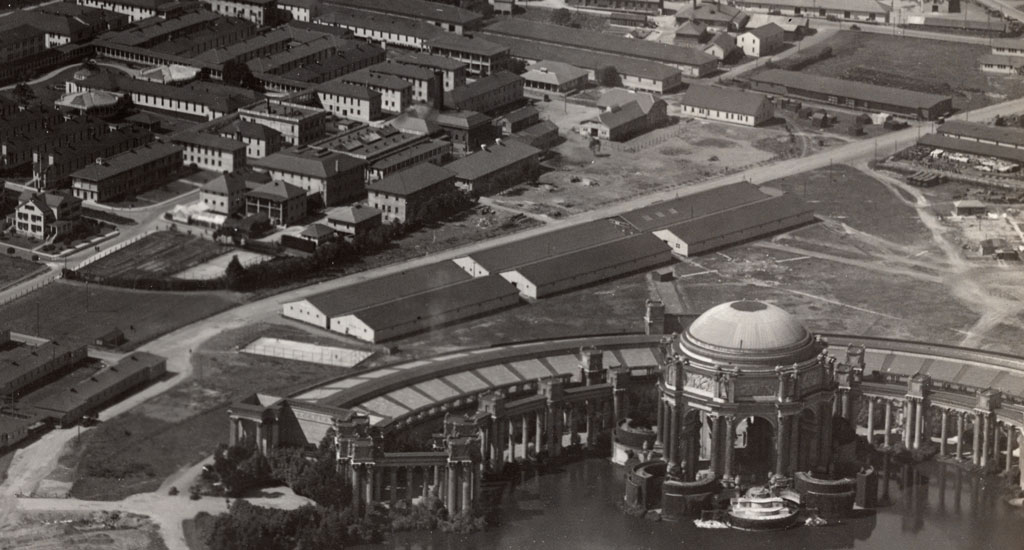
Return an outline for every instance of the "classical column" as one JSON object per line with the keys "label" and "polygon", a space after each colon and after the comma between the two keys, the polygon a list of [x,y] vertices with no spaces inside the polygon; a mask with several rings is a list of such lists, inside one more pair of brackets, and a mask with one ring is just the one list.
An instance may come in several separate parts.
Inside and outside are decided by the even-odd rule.
{"label": "classical column", "polygon": [[229,446],[233,446],[237,445],[238,441],[238,419],[232,416],[229,420]]}
{"label": "classical column", "polygon": [[623,411],[623,397],[625,392],[625,388],[615,387],[613,389],[613,419],[614,425],[616,428],[623,419],[622,415]]}
{"label": "classical column", "polygon": [[721,468],[720,459],[721,455],[722,427],[723,417],[715,415],[710,417],[712,422],[710,433],[710,455],[709,459],[711,472],[716,478],[721,472]]}
{"label": "classical column", "polygon": [[903,444],[905,448],[911,448],[913,441],[912,437],[914,424],[914,402],[911,398],[906,398],[904,409],[903,432]]}
{"label": "classical column", "polygon": [[957,440],[955,446],[955,457],[957,461],[962,460],[962,454],[964,431],[964,414],[959,411],[956,412],[957,424]]}
{"label": "classical column", "polygon": [[263,430],[261,421],[256,421],[256,447],[257,451],[264,455],[266,454],[265,449],[263,438]]}
{"label": "classical column", "polygon": [[669,403],[668,407],[670,431],[669,432],[669,438],[667,442],[668,450],[668,460],[670,472],[678,469],[680,465],[680,459],[678,451],[679,435],[679,415],[675,405]]}
{"label": "classical column", "polygon": [[658,398],[657,415],[656,440],[655,445],[661,445],[664,441],[664,425],[663,421],[664,415],[664,400],[659,396]]}
{"label": "classical column", "polygon": [[535,414],[535,454],[539,454],[542,450],[543,417],[543,411],[537,411]]}
{"label": "classical column", "polygon": [[735,451],[734,446],[735,431],[734,418],[730,415],[724,417],[725,440],[723,478],[727,479],[731,479],[733,474],[733,463]]}
{"label": "classical column", "polygon": [[975,465],[980,465],[981,447],[981,424],[982,422],[980,413],[975,412],[974,415],[973,443],[972,448],[972,463]]}
{"label": "classical column", "polygon": [[376,476],[376,472],[372,465],[368,464],[366,467],[365,494],[365,500],[368,505],[374,501],[374,488]]}
{"label": "classical column", "polygon": [[1005,432],[1007,443],[1007,449],[1005,462],[1004,473],[1009,473],[1012,467],[1012,456],[1014,448],[1015,437],[1014,436],[1014,429],[1012,425],[1007,425],[1005,428]]}
{"label": "classical column", "polygon": [[459,475],[458,464],[454,463],[449,463],[448,468],[446,484],[447,494],[448,495],[446,505],[450,514],[454,514],[458,512],[458,490],[457,492]]}
{"label": "classical column", "polygon": [[776,454],[775,473],[779,475],[787,475],[789,469],[788,464],[789,448],[788,444],[790,439],[789,431],[790,417],[784,416],[780,413],[778,416],[778,424],[776,448],[775,450]]}
{"label": "classical column", "polygon": [[914,437],[913,444],[915,449],[920,449],[922,433],[924,430],[923,424],[925,413],[923,400],[915,403],[915,418]]}
{"label": "classical column", "polygon": [[577,421],[575,413],[575,407],[569,406],[567,415],[568,419],[570,440],[570,445],[575,445],[579,439],[577,427]]}
{"label": "classical column", "polygon": [[480,428],[480,453],[484,462],[486,463],[490,463],[494,444],[491,437],[494,430],[488,427]]}
{"label": "classical column", "polygon": [[508,436],[509,461],[514,462],[516,458],[516,452],[515,429],[514,422],[510,417],[507,422]]}
{"label": "classical column", "polygon": [[841,392],[841,416],[845,419],[850,420],[851,414],[851,406],[849,390],[845,390]]}
{"label": "classical column", "polygon": [[362,484],[363,476],[362,467],[358,465],[352,465],[354,481],[353,479],[352,500],[352,507],[358,512],[363,488]]}
{"label": "classical column", "polygon": [[460,511],[465,511],[471,509],[472,498],[471,495],[471,491],[473,484],[474,471],[472,467],[463,463],[460,468],[462,471],[461,475],[462,489],[461,502]]}
{"label": "classical column", "polygon": [[422,477],[422,481],[421,496],[424,498],[428,497],[430,493],[431,479],[431,468],[428,466],[421,467]]}
{"label": "classical column", "polygon": [[588,448],[593,446],[596,440],[596,423],[594,420],[594,414],[593,405],[589,399],[585,404],[585,413],[587,440],[587,444]]}
{"label": "classical column", "polygon": [[521,418],[521,427],[522,431],[521,435],[522,455],[525,460],[529,455],[529,421],[527,415],[524,414]]}
{"label": "classical column", "polygon": [[395,467],[388,468],[389,474],[389,483],[390,503],[392,506],[396,504],[397,500],[397,468]]}
{"label": "classical column", "polygon": [[990,447],[990,429],[988,415],[986,414],[981,416],[982,444],[981,453],[980,466],[985,467],[988,462]]}
{"label": "classical column", "polygon": [[869,397],[867,400],[867,440],[869,444],[873,444],[874,440],[873,434],[874,432],[874,405],[875,399]]}
{"label": "classical column", "polygon": [[992,435],[992,448],[991,461],[994,466],[998,468],[1000,460],[1000,455],[1001,451],[1000,446],[1000,437],[999,439],[1000,431],[998,423],[993,417],[991,431]]}
{"label": "classical column", "polygon": [[1018,461],[1018,466],[1020,474],[1020,488],[1024,490],[1024,428],[1021,428],[1017,439],[1018,443],[1019,454]]}
{"label": "classical column", "polygon": [[885,402],[884,431],[883,438],[883,445],[888,448],[891,444],[892,418],[892,401],[887,399]]}

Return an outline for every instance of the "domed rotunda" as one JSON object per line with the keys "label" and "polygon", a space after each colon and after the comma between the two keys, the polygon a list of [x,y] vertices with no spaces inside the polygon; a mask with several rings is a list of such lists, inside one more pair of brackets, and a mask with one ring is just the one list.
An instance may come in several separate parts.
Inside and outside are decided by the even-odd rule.
{"label": "domed rotunda", "polygon": [[828,357],[825,344],[791,315],[776,306],[759,301],[743,300],[716,305],[697,318],[682,335],[672,337],[658,387],[657,441],[668,464],[668,474],[682,481],[710,478],[732,480],[737,478],[764,479],[770,473],[788,476],[797,471],[826,469],[831,459],[832,435],[831,421],[836,390],[833,374],[835,361]]}

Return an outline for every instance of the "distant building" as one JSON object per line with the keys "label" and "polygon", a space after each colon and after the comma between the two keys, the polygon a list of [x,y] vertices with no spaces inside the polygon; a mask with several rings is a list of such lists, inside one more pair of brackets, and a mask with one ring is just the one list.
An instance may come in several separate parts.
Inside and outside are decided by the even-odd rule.
{"label": "distant building", "polygon": [[368,202],[370,206],[381,211],[385,222],[393,222],[405,223],[412,220],[420,206],[432,196],[443,191],[454,189],[455,176],[451,171],[428,163],[423,163],[392,174],[368,186]]}
{"label": "distant building", "polygon": [[960,0],[920,0],[921,6],[921,11],[925,13],[960,13],[961,11]]}
{"label": "distant building", "polygon": [[814,18],[824,18],[885,23],[889,23],[890,4],[872,0],[734,0],[733,4],[750,12],[759,13],[768,13],[781,15],[804,16]]}
{"label": "distant building", "polygon": [[433,119],[452,142],[453,150],[456,154],[464,154],[477,150],[481,145],[492,141],[498,134],[493,126],[491,117],[472,111],[453,111],[438,113]]}
{"label": "distant building", "polygon": [[568,94],[584,88],[588,80],[588,71],[565,63],[546,60],[530,65],[522,76],[526,90],[541,93],[549,93]]}
{"label": "distant building", "polygon": [[486,76],[505,68],[508,62],[510,48],[481,38],[472,38],[455,35],[445,35],[428,40],[426,45],[429,49],[429,53],[454,59],[467,64],[467,73],[478,76]]}
{"label": "distant building", "polygon": [[372,12],[398,17],[422,21],[448,32],[460,35],[467,30],[477,27],[484,17],[480,14],[454,5],[432,2],[424,0],[334,0],[334,4],[357,10]]}
{"label": "distant building", "polygon": [[272,181],[269,174],[246,170],[241,170],[220,175],[209,182],[200,189],[200,203],[206,206],[209,211],[228,216],[245,211],[245,196],[247,192]]}
{"label": "distant building", "polygon": [[605,93],[599,101],[598,106],[606,110],[595,119],[587,120],[580,124],[579,131],[583,136],[614,141],[622,141],[650,130],[665,122],[667,118],[667,106],[663,100],[655,98],[650,94],[613,89]]}
{"label": "distant building", "polygon": [[257,170],[269,173],[274,179],[284,181],[305,191],[318,206],[332,206],[361,196],[364,192],[364,162],[341,153],[303,147],[286,149],[252,162],[252,166]]}
{"label": "distant building", "polygon": [[278,0],[278,7],[283,10],[288,11],[291,15],[293,20],[301,22],[311,22],[320,15],[321,7],[321,0]]}
{"label": "distant building", "polygon": [[519,76],[506,71],[502,71],[479,79],[469,84],[454,89],[445,93],[444,104],[447,108],[461,110],[474,111],[492,114],[519,105],[523,100],[523,92],[524,80]]}
{"label": "distant building", "polygon": [[664,0],[567,0],[567,4],[571,6],[582,7],[593,9],[628,12],[655,15],[661,15],[663,10]]}
{"label": "distant building", "polygon": [[273,225],[285,226],[297,223],[305,217],[307,204],[306,193],[303,189],[285,182],[273,180],[245,193],[245,216],[252,216],[258,214],[265,214]]}
{"label": "distant building", "polygon": [[340,76],[339,81],[363,87],[380,94],[381,102],[381,111],[385,113],[398,114],[402,112],[412,104],[413,98],[413,84],[401,78],[390,74],[374,73],[367,68]]}
{"label": "distant building", "polygon": [[686,21],[676,30],[675,37],[675,42],[691,45],[702,44],[707,41],[710,36],[707,25],[700,22],[690,21]]}
{"label": "distant building", "polygon": [[406,19],[383,14],[338,7],[333,4],[328,11],[314,20],[318,24],[350,30],[358,38],[382,47],[396,47],[414,50],[425,50],[430,40],[445,35],[445,32],[424,21],[413,19]]}
{"label": "distant building", "polygon": [[304,145],[321,138],[326,134],[327,115],[326,111],[280,100],[266,99],[260,102],[238,109],[238,116],[240,120],[257,124],[273,129],[281,135],[285,143],[295,146]]}
{"label": "distant building", "polygon": [[721,61],[729,59],[739,49],[736,43],[736,39],[731,35],[726,33],[719,33],[710,39],[704,47],[703,51]]}
{"label": "distant building", "polygon": [[1016,75],[1021,74],[1024,69],[1024,56],[1020,55],[1005,55],[983,54],[978,59],[982,71],[995,73]]}
{"label": "distant building", "polygon": [[954,201],[954,215],[959,216],[977,217],[986,215],[988,210],[985,204],[978,200],[970,199],[966,199],[962,200]]}
{"label": "distant building", "polygon": [[213,12],[230,17],[238,17],[250,21],[259,26],[269,25],[273,23],[273,14],[277,7],[277,0],[202,0],[204,4],[208,4]]}
{"label": "distant building", "polygon": [[366,174],[367,183],[377,181],[393,173],[424,162],[441,165],[451,157],[452,149],[451,143],[446,140],[429,140],[409,147],[379,160],[367,167]]}
{"label": "distant building", "polygon": [[133,149],[106,159],[102,159],[71,174],[73,195],[80,199],[95,202],[105,202],[129,197],[165,183],[180,172],[182,165],[182,148],[177,145],[156,142]]}
{"label": "distant building", "polygon": [[710,33],[729,32],[738,32],[744,30],[750,17],[738,7],[718,2],[703,0],[700,4],[686,9],[676,14],[677,23],[689,22],[701,25]]}
{"label": "distant building", "polygon": [[15,212],[14,219],[14,228],[17,235],[43,240],[55,239],[72,232],[81,221],[82,201],[76,197],[57,193],[46,192],[42,193],[27,193],[21,200]]}
{"label": "distant building", "polygon": [[508,136],[540,122],[540,114],[536,107],[530,106],[526,106],[505,114],[495,119],[494,120],[494,125],[500,128],[502,136]]}
{"label": "distant building", "polygon": [[337,232],[332,228],[320,223],[314,223],[306,227],[299,235],[300,238],[317,246],[327,243],[337,238]]}
{"label": "distant building", "polygon": [[316,92],[322,106],[337,117],[346,118],[363,122],[368,122],[381,118],[382,106],[382,94],[365,86],[349,83],[340,77],[316,86]]}
{"label": "distant building", "polygon": [[357,205],[334,208],[328,212],[327,223],[339,233],[348,236],[355,236],[363,234],[381,225],[382,212],[373,207]]}
{"label": "distant building", "polygon": [[520,141],[526,144],[541,150],[546,151],[559,144],[563,140],[560,136],[558,126],[549,121],[542,121],[511,134],[508,139]]}
{"label": "distant building", "polygon": [[128,16],[131,23],[156,16],[158,13],[158,6],[167,3],[167,0],[77,0],[78,5],[110,11]]}
{"label": "distant building", "polygon": [[783,46],[784,34],[783,29],[774,23],[770,23],[761,27],[749,30],[737,37],[737,45],[743,50],[745,54],[754,57],[760,57],[770,55],[777,51]]}
{"label": "distant building", "polygon": [[455,174],[456,186],[464,191],[483,195],[494,194],[521,183],[534,176],[539,163],[540,150],[518,141],[497,140],[494,144],[482,147],[479,151],[445,165],[444,168]]}
{"label": "distant building", "polygon": [[446,57],[422,53],[396,52],[391,62],[425,68],[441,75],[442,87],[443,91],[449,91],[466,83],[466,64],[460,61]]}
{"label": "distant building", "polygon": [[241,141],[213,134],[190,131],[185,131],[172,135],[171,142],[183,148],[183,161],[185,165],[194,165],[198,168],[218,172],[230,172],[240,169],[246,165],[246,144]]}
{"label": "distant building", "polygon": [[682,112],[697,117],[751,126],[758,126],[774,118],[774,107],[771,101],[762,94],[735,89],[692,84],[680,102]]}
{"label": "distant building", "polygon": [[442,77],[431,69],[414,65],[389,62],[384,62],[372,66],[367,69],[372,75],[386,75],[399,78],[412,85],[412,102],[426,103],[439,108],[443,97],[443,88]]}
{"label": "distant building", "polygon": [[39,54],[47,49],[47,32],[27,24],[22,24],[11,28],[4,29],[0,37],[0,60],[7,62],[16,61]]}

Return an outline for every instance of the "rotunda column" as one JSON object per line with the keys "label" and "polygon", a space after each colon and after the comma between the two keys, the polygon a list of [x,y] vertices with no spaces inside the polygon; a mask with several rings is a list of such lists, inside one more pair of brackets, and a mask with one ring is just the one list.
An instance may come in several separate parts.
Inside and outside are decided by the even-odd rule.
{"label": "rotunda column", "polygon": [[735,417],[731,415],[724,416],[725,441],[723,475],[723,479],[732,479],[734,470],[733,464],[735,452]]}
{"label": "rotunda column", "polygon": [[903,427],[903,444],[905,448],[910,449],[913,443],[914,411],[914,400],[905,397]]}
{"label": "rotunda column", "polygon": [[778,418],[778,424],[776,446],[775,453],[776,451],[775,473],[779,475],[789,475],[789,463],[788,465],[790,434],[789,436],[790,420],[790,416],[784,416],[780,411]]}
{"label": "rotunda column", "polygon": [[656,439],[655,446],[663,445],[664,441],[664,401],[659,394],[658,398],[657,413]]}
{"label": "rotunda column", "polygon": [[1005,461],[1004,473],[1009,473],[1012,467],[1012,457],[1014,449],[1015,440],[1014,433],[1014,427],[1011,425],[1005,425],[1005,434],[1007,442],[1007,449]]}
{"label": "rotunda column", "polygon": [[955,457],[957,461],[962,460],[964,430],[964,413],[960,411],[956,411],[956,419],[957,439],[955,445]]}
{"label": "rotunda column", "polygon": [[974,416],[973,443],[972,448],[972,464],[976,465],[980,465],[981,449],[981,440],[982,422],[981,415],[975,411]]}
{"label": "rotunda column", "polygon": [[535,454],[539,454],[542,450],[543,417],[543,411],[537,411],[535,414]]}
{"label": "rotunda column", "polygon": [[875,399],[868,396],[867,401],[867,440],[869,445],[873,445],[874,439],[874,407]]}
{"label": "rotunda column", "polygon": [[990,430],[988,415],[986,414],[981,416],[982,444],[980,466],[984,467],[987,465],[990,451]]}
{"label": "rotunda column", "polygon": [[388,468],[389,476],[389,482],[390,504],[393,506],[397,503],[397,468],[392,466]]}
{"label": "rotunda column", "polygon": [[939,452],[940,456],[945,456],[947,452],[948,422],[948,410],[942,408],[941,412],[940,423],[940,445]]}
{"label": "rotunda column", "polygon": [[883,443],[884,447],[889,447],[891,444],[892,420],[892,401],[888,399],[884,400],[885,406],[884,424]]}
{"label": "rotunda column", "polygon": [[713,476],[718,477],[722,471],[721,459],[722,455],[722,429],[723,417],[716,415],[710,415],[711,424],[710,435],[710,454],[709,459],[710,469]]}
{"label": "rotunda column", "polygon": [[915,414],[914,437],[913,444],[915,449],[920,449],[922,433],[924,430],[923,422],[925,414],[924,403],[923,401],[915,402]]}
{"label": "rotunda column", "polygon": [[529,425],[528,416],[524,414],[521,418],[521,435],[522,455],[524,459],[528,457],[529,453]]}
{"label": "rotunda column", "polygon": [[1017,438],[1019,453],[1018,462],[1018,466],[1020,474],[1020,488],[1024,490],[1024,428],[1020,428],[1018,437]]}
{"label": "rotunda column", "polygon": [[668,456],[669,470],[674,473],[678,471],[680,467],[679,446],[679,435],[680,430],[679,421],[679,416],[677,408],[674,404],[669,404],[668,407],[670,430],[669,441],[667,442],[668,450]]}

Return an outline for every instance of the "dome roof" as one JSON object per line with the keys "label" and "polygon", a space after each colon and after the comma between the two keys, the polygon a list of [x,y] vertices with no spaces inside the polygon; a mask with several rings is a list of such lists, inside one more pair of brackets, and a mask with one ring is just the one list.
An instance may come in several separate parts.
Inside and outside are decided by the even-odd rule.
{"label": "dome roof", "polygon": [[734,353],[767,352],[793,350],[804,347],[812,342],[812,336],[801,323],[788,313],[774,305],[752,300],[741,300],[718,305],[705,312],[692,323],[687,331],[687,339],[700,346]]}

